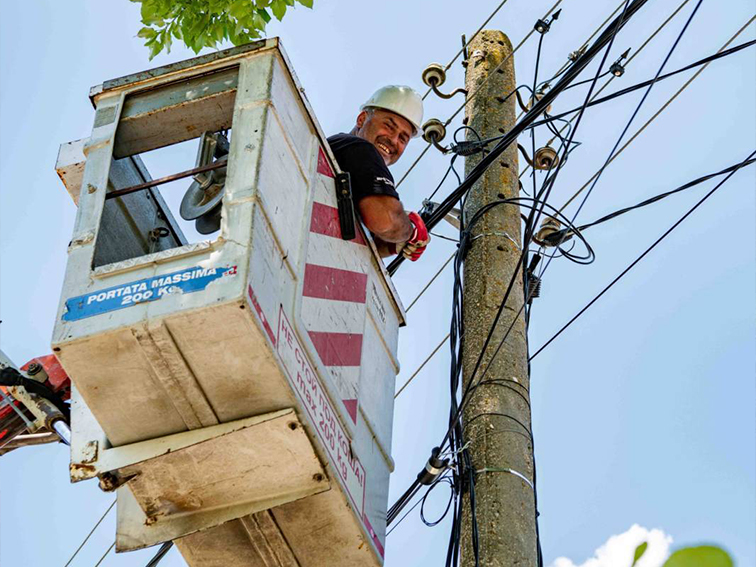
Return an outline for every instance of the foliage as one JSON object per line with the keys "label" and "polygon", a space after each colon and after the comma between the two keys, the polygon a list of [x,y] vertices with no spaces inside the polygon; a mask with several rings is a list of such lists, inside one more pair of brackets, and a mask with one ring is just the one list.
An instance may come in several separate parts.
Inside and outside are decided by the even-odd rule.
{"label": "foliage", "polygon": [[[734,567],[733,561],[728,553],[719,547],[713,546],[700,546],[692,547],[682,548],[674,552],[667,560],[662,567]],[[647,550],[648,543],[643,541],[635,550],[633,563],[630,567],[635,567],[638,562]]]}
{"label": "foliage", "polygon": [[631,567],[635,567],[638,561],[643,555],[647,549],[648,545],[648,542],[643,542],[635,549],[634,558],[633,562]]}
{"label": "foliage", "polygon": [[720,548],[713,546],[700,546],[680,549],[673,553],[665,563],[663,567],[733,567],[734,563],[728,553]]}
{"label": "foliage", "polygon": [[281,21],[289,7],[294,7],[296,2],[312,9],[313,0],[130,0],[141,4],[141,20],[144,25],[139,31],[137,35],[145,40],[145,46],[150,49],[150,60],[164,49],[169,53],[173,39],[180,40],[197,54],[203,47],[214,47],[225,40],[229,40],[235,45],[246,43],[263,36],[267,24],[271,19],[271,15]]}

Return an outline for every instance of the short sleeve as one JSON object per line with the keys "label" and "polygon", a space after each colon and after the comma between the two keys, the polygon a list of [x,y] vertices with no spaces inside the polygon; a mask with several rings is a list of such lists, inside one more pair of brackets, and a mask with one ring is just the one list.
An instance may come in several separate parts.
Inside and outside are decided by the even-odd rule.
{"label": "short sleeve", "polygon": [[363,198],[372,195],[387,195],[399,199],[392,176],[377,150],[371,143],[355,137],[355,141],[345,145],[331,144],[332,149],[340,168],[344,171],[349,171],[353,198],[355,204]]}

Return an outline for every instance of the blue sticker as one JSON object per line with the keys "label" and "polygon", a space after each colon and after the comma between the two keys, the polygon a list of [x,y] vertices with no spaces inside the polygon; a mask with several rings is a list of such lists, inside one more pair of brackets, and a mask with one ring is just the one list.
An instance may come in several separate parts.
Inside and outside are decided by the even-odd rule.
{"label": "blue sticker", "polygon": [[224,276],[234,276],[237,272],[237,266],[221,268],[205,268],[198,266],[168,274],[152,277],[105,289],[66,300],[66,311],[61,318],[65,321],[74,321],[131,306],[137,304],[156,300],[173,293],[189,293],[204,290],[208,284]]}

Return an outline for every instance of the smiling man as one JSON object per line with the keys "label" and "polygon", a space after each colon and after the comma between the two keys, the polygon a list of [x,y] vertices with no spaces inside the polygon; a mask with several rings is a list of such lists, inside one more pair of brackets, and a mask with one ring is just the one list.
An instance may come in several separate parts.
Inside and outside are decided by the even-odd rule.
{"label": "smiling man", "polygon": [[415,212],[406,213],[395,187],[393,177],[388,168],[400,158],[410,140],[420,133],[423,113],[422,99],[411,87],[390,85],[380,89],[362,106],[354,127],[349,134],[341,133],[328,138],[328,142],[341,169],[350,173],[353,199],[363,222],[373,235],[381,256],[385,257],[400,252],[407,258],[413,261],[418,259],[429,242],[428,232],[420,216]]}

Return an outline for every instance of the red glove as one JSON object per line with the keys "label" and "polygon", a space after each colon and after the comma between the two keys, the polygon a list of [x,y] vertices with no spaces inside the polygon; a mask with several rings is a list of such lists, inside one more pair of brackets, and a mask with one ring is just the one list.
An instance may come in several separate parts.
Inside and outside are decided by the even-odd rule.
{"label": "red glove", "polygon": [[401,250],[404,257],[412,261],[416,261],[421,256],[430,240],[429,234],[424,222],[418,213],[414,212],[410,212],[408,216],[414,227],[412,235]]}

